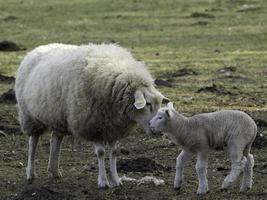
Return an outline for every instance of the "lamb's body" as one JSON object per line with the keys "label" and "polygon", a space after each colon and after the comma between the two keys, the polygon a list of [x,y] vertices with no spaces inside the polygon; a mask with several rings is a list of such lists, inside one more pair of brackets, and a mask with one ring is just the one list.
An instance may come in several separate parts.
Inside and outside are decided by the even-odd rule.
{"label": "lamb's body", "polygon": [[99,176],[98,181],[99,187],[104,187],[109,185],[106,177],[106,173],[104,167],[104,144],[108,143],[110,147],[110,153],[112,180],[114,185],[121,184],[118,177],[116,169],[116,146],[117,140],[127,136],[132,128],[138,123],[146,128],[148,120],[155,111],[148,112],[146,106],[146,101],[148,101],[157,109],[161,104],[163,97],[154,87],[152,78],[146,69],[143,63],[136,61],[128,51],[116,45],[96,45],[92,44],[80,46],[59,44],[51,44],[36,48],[27,55],[22,62],[18,70],[15,87],[16,95],[18,101],[19,117],[22,130],[30,135],[29,144],[29,152],[27,172],[27,179],[31,181],[34,177],[33,170],[33,165],[35,150],[38,140],[39,135],[43,133],[45,129],[53,130],[48,170],[51,177],[57,177],[60,175],[58,169],[58,161],[60,146],[63,135],[70,134],[83,137],[87,140],[95,142],[96,146],[96,153],[99,159]]}
{"label": "lamb's body", "polygon": [[176,122],[177,130],[179,130],[175,136],[177,136],[176,142],[188,149],[192,151],[201,151],[213,149],[219,149],[228,144],[230,141],[237,140],[242,146],[247,144],[247,140],[252,140],[255,136],[256,130],[256,125],[252,119],[245,113],[240,111],[236,111],[228,110],[229,111],[224,111],[194,115],[193,117],[184,118],[184,121],[177,120]]}
{"label": "lamb's body", "polygon": [[182,145],[183,150],[177,158],[176,173],[174,184],[174,188],[180,188],[182,183],[182,173],[185,162],[195,153],[197,154],[197,161],[196,168],[199,179],[199,183],[198,194],[202,194],[206,193],[208,189],[208,185],[206,176],[207,172],[207,158],[210,150],[220,148],[226,145],[227,146],[232,163],[232,169],[229,175],[225,179],[222,185],[222,190],[227,189],[229,185],[235,181],[240,173],[244,170],[244,174],[240,191],[244,191],[252,187],[252,169],[254,164],[254,160],[252,154],[250,154],[251,145],[255,138],[257,131],[257,127],[254,121],[244,112],[232,110],[201,114],[190,117],[186,117],[176,112],[170,104],[167,108],[160,109],[155,117],[151,121],[150,127],[155,132],[164,132],[176,143]]}

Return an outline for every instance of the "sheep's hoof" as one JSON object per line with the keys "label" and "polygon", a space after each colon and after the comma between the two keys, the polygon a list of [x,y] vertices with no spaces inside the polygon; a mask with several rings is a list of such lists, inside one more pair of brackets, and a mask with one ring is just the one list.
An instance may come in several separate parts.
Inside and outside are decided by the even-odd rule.
{"label": "sheep's hoof", "polygon": [[61,172],[59,171],[48,171],[48,178],[51,179],[60,179],[62,176]]}
{"label": "sheep's hoof", "polygon": [[220,191],[223,192],[227,192],[229,190],[226,188],[221,188]]}
{"label": "sheep's hoof", "polygon": [[108,184],[98,184],[98,189],[103,190],[110,188],[110,185]]}
{"label": "sheep's hoof", "polygon": [[27,173],[27,184],[32,184],[37,176],[36,175],[34,172],[33,174],[29,174],[29,176]]}
{"label": "sheep's hoof", "polygon": [[106,189],[111,187],[108,181],[106,180],[101,180],[103,181],[98,181],[98,188],[101,189]]}
{"label": "sheep's hoof", "polygon": [[111,183],[111,187],[116,187],[123,186],[123,184],[120,178],[117,180],[112,180]]}
{"label": "sheep's hoof", "polygon": [[32,171],[32,168],[26,167],[26,172],[27,184],[32,184],[35,178],[37,177],[33,169]]}
{"label": "sheep's hoof", "polygon": [[27,179],[27,184],[29,185],[33,183],[34,179],[34,177],[30,178]]}
{"label": "sheep's hoof", "polygon": [[174,187],[174,190],[179,191],[180,191],[181,187]]}

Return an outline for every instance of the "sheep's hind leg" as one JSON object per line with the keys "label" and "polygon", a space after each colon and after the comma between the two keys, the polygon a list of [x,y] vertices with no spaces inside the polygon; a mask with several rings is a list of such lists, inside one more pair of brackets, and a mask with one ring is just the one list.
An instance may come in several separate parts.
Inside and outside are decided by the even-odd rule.
{"label": "sheep's hind leg", "polygon": [[191,158],[192,154],[192,153],[188,151],[182,150],[182,151],[179,155],[176,160],[176,171],[174,183],[174,188],[177,190],[179,190],[181,187],[183,179],[183,169],[186,162],[187,161]]}
{"label": "sheep's hind leg", "polygon": [[207,171],[207,153],[201,152],[200,151],[197,155],[196,171],[198,176],[199,183],[197,193],[198,195],[202,195],[207,193],[208,191]]}
{"label": "sheep's hind leg", "polygon": [[36,176],[35,173],[34,164],[36,149],[38,143],[39,137],[39,135],[33,135],[29,137],[28,150],[28,160],[26,170],[26,174],[28,183],[31,184]]}
{"label": "sheep's hind leg", "polygon": [[118,142],[117,141],[113,143],[110,143],[109,146],[109,156],[110,164],[111,180],[111,185],[112,187],[121,186],[122,184],[122,182],[119,177],[117,172],[117,168],[116,163],[117,157],[119,154],[118,146]]}
{"label": "sheep's hind leg", "polygon": [[230,173],[227,175],[222,184],[221,189],[223,191],[227,190],[230,185],[235,181],[243,170],[244,170],[245,164],[247,161],[246,157],[243,156],[242,148],[239,147],[234,144],[232,145],[228,145],[229,147],[229,153],[232,164]]}
{"label": "sheep's hind leg", "polygon": [[105,167],[105,149],[104,145],[99,143],[95,143],[95,152],[97,156],[98,160],[99,173],[98,174],[98,188],[101,188],[99,189],[110,187],[110,185],[107,178]]}
{"label": "sheep's hind leg", "polygon": [[56,132],[52,132],[51,138],[50,141],[50,151],[48,167],[48,177],[50,178],[54,178],[56,179],[61,177],[62,176],[59,170],[59,163],[60,149],[63,138],[63,136],[55,133]]}

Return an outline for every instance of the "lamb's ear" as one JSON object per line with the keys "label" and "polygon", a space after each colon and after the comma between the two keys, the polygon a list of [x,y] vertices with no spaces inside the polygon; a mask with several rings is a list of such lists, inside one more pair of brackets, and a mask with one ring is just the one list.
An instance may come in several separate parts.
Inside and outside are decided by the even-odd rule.
{"label": "lamb's ear", "polygon": [[168,118],[171,118],[173,115],[172,111],[170,109],[166,109],[165,112]]}
{"label": "lamb's ear", "polygon": [[167,107],[174,110],[174,107],[172,102],[169,102],[167,105]]}
{"label": "lamb's ear", "polygon": [[170,99],[167,98],[159,92],[157,90],[157,92],[162,100],[161,102],[163,105],[167,105],[168,102],[170,102]]}
{"label": "lamb's ear", "polygon": [[134,105],[137,109],[141,109],[145,107],[146,103],[146,101],[143,94],[140,90],[137,90],[134,95],[135,99]]}
{"label": "lamb's ear", "polygon": [[170,101],[170,99],[169,99],[164,96],[163,95],[162,104],[167,105]]}

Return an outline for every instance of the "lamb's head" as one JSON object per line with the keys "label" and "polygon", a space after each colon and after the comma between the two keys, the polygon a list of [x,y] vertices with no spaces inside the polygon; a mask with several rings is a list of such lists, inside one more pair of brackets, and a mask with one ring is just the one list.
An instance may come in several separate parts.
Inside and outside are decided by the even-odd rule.
{"label": "lamb's head", "polygon": [[164,132],[169,132],[169,127],[171,127],[171,119],[173,116],[175,111],[173,105],[173,103],[169,102],[166,107],[164,107],[160,108],[155,116],[150,120],[149,125],[151,132],[156,135],[160,134]]}
{"label": "lamb's head", "polygon": [[140,88],[135,91],[134,96],[134,105],[132,113],[131,112],[131,117],[145,132],[149,134],[151,133],[151,129],[149,127],[149,122],[153,117],[161,106],[163,104],[167,104],[170,100],[165,97],[157,90],[153,87],[143,87],[145,88]]}

